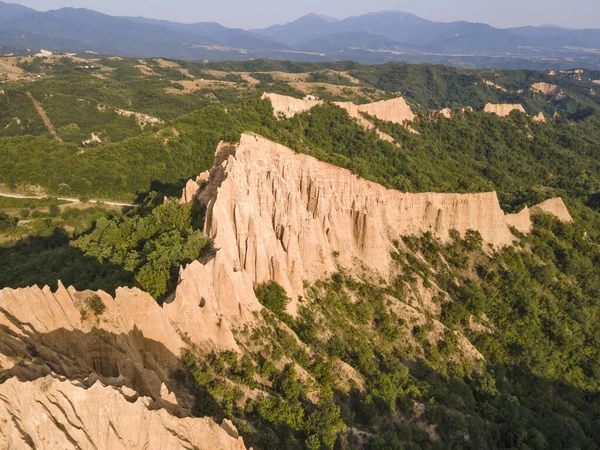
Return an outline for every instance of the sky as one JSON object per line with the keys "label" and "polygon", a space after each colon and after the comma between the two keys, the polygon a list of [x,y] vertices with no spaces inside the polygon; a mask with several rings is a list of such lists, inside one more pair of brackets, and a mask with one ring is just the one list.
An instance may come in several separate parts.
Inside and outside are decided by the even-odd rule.
{"label": "sky", "polygon": [[446,22],[460,20],[485,23],[502,28],[517,26],[549,24],[575,28],[600,28],[600,0],[384,0],[250,0],[220,0],[214,1],[188,0],[5,0],[43,11],[67,6],[87,8],[113,15],[141,16],[183,22],[215,21],[225,26],[249,29],[269,26],[273,24],[289,22],[307,13],[315,13],[340,18],[371,12],[388,10],[407,11],[427,19]]}

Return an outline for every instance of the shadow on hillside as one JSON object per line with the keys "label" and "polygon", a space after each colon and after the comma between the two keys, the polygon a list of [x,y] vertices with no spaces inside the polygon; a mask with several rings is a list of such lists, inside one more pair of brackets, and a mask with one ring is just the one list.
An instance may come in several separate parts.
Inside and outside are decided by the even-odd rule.
{"label": "shadow on hillside", "polygon": [[152,181],[148,190],[144,191],[138,192],[136,198],[135,203],[143,208],[150,209],[163,203],[166,197],[175,198],[181,198],[183,190],[189,180],[196,177],[194,176],[187,178],[183,178],[173,183],[165,183],[158,180]]}
{"label": "shadow on hillside", "polygon": [[18,288],[36,285],[42,287],[48,284],[53,290],[57,288],[59,279],[66,286],[72,285],[78,290],[103,290],[113,296],[117,287],[134,287],[134,273],[124,270],[121,266],[87,256],[77,249],[69,245],[69,237],[62,229],[56,228],[51,236],[45,237],[29,237],[22,239],[10,246],[0,246],[0,287]]}
{"label": "shadow on hillside", "polygon": [[[0,317],[4,316],[12,324],[12,329],[0,325],[0,339],[1,353],[11,358],[16,364],[0,374],[0,385],[14,376],[21,381],[32,381],[51,375],[63,377],[67,379],[81,382],[87,389],[99,379],[103,384],[120,387],[125,386],[134,390],[138,395],[152,398],[161,407],[178,416],[184,415],[184,408],[190,410],[195,406],[194,386],[186,382],[186,376],[171,376],[184,371],[181,359],[182,355],[176,355],[161,342],[145,337],[142,331],[135,326],[130,332],[119,334],[96,328],[87,333],[77,330],[69,330],[62,328],[46,333],[37,333],[29,322],[22,322],[0,307]],[[176,398],[176,403],[161,396],[161,388],[163,383]],[[216,401],[211,407],[215,413],[217,420],[222,413]],[[86,321],[101,321],[102,317],[96,317],[92,312],[88,312]],[[133,402],[137,397],[133,394],[126,397]]]}

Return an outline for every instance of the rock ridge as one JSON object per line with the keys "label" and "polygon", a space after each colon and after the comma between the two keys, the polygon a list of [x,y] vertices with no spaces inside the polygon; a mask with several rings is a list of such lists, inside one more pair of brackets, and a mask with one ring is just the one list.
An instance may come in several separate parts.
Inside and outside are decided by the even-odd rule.
{"label": "rock ridge", "polygon": [[[205,231],[214,241],[217,255],[208,265],[185,269],[196,271],[196,280],[212,276],[213,283],[196,284],[197,293],[217,303],[223,294],[236,300],[231,303],[245,306],[239,310],[250,310],[256,302],[252,288],[256,284],[275,281],[284,287],[293,300],[302,295],[304,281],[314,282],[337,271],[339,266],[356,274],[368,272],[389,280],[393,266],[390,254],[394,242],[405,236],[429,232],[443,241],[448,241],[450,230],[456,230],[462,234],[471,229],[479,231],[489,250],[511,245],[516,238],[509,230],[516,222],[502,211],[495,192],[471,194],[402,193],[359,178],[347,170],[327,164],[256,135],[243,134],[238,145],[220,144],[216,155],[226,154],[208,175],[208,182],[197,196],[207,207]],[[522,217],[517,227],[524,230],[532,223],[530,217]]]}
{"label": "rock ridge", "polygon": [[22,382],[13,378],[0,385],[0,435],[3,441],[2,448],[15,449],[142,449],[167,450],[171,449],[192,448],[202,450],[246,450],[243,439],[232,435],[230,425],[219,426],[211,418],[176,418],[163,409],[156,409],[151,399],[143,397],[130,401],[118,390],[98,382],[87,389],[77,383],[58,379],[48,376],[34,381]]}

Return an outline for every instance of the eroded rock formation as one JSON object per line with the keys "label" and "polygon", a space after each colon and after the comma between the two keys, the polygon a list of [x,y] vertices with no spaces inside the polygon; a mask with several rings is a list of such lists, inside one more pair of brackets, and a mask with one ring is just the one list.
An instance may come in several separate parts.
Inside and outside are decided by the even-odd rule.
{"label": "eroded rock formation", "polygon": [[0,384],[0,435],[9,448],[38,448],[43,449],[66,448],[201,448],[244,449],[243,442],[220,429],[211,419],[187,419],[193,402],[188,393],[173,382],[170,377],[193,338],[197,348],[237,348],[230,326],[239,314],[234,314],[225,321],[219,305],[201,301],[182,279],[175,301],[161,308],[151,296],[137,289],[119,288],[114,298],[104,292],[78,291],[71,287],[67,289],[60,282],[56,293],[47,288],[0,289],[0,368],[4,382]]}
{"label": "eroded rock formation", "polygon": [[236,436],[230,424],[218,425],[210,418],[178,418],[157,407],[152,400],[146,397],[129,397],[121,391],[97,382],[88,389],[76,382],[64,381],[49,376],[32,381],[23,382],[13,378],[0,385],[0,435],[3,448],[14,450],[23,449],[152,449],[161,450],[191,448],[202,450],[242,450],[246,448],[242,439]]}
{"label": "eroded rock formation", "polygon": [[532,85],[531,88],[534,92],[538,92],[548,96],[557,97],[557,99],[564,98],[564,94],[559,86],[552,84],[544,82],[537,82]]}
{"label": "eroded rock formation", "polygon": [[552,215],[564,222],[572,222],[573,220],[564,202],[561,198],[551,198],[541,203],[536,205],[531,208],[531,214],[534,215],[545,214]]}
{"label": "eroded rock formation", "polygon": [[489,80],[484,79],[483,82],[487,85],[495,88],[503,92],[507,92],[507,89],[500,85]]}
{"label": "eroded rock formation", "polygon": [[217,152],[217,160],[222,162],[213,168],[206,188],[199,194],[199,198],[207,207],[205,230],[214,240],[217,256],[205,266],[195,263],[185,270],[199,274],[182,278],[212,280],[213,284],[196,282],[194,294],[218,303],[220,295],[227,295],[247,311],[255,301],[251,288],[253,284],[274,281],[282,285],[294,299],[303,294],[303,281],[317,281],[338,270],[338,264],[355,273],[369,272],[385,279],[391,275],[392,261],[390,255],[394,242],[404,236],[430,232],[443,241],[448,241],[451,229],[464,234],[468,229],[478,230],[487,246],[495,248],[511,245],[515,238],[508,228],[514,224],[503,214],[495,192],[474,194],[402,193],[359,178],[350,172],[295,152],[261,137],[245,134],[238,145],[221,144]]}
{"label": "eroded rock formation", "polygon": [[[368,104],[359,105],[349,102],[337,102],[334,104],[346,110],[350,116],[354,118],[367,129],[375,129],[380,137],[385,140],[392,142],[394,141],[392,137],[376,129],[375,125],[363,115],[365,114],[370,115],[384,121],[389,121],[406,126],[407,122],[414,120],[416,116],[403,98],[399,97],[394,99],[381,101]],[[306,98],[302,100],[291,97],[270,93],[264,93],[262,98],[267,99],[272,103],[275,116],[290,118],[297,114],[308,111],[314,107],[324,103],[320,100]]]}
{"label": "eroded rock formation", "polygon": [[402,97],[398,97],[390,100],[385,100],[368,104],[358,105],[348,102],[339,102],[334,104],[346,109],[351,117],[359,119],[363,117],[363,113],[376,117],[383,121],[388,121],[402,125],[404,125],[408,122],[414,120],[416,116],[412,111],[410,107]]}
{"label": "eroded rock formation", "polygon": [[297,114],[305,112],[323,103],[323,101],[314,99],[297,99],[293,97],[271,93],[264,93],[261,99],[267,99],[272,103],[275,116],[279,118],[281,116],[288,118],[295,116]]}
{"label": "eroded rock formation", "polygon": [[484,112],[488,113],[492,113],[502,117],[508,116],[512,111],[516,110],[526,114],[526,112],[523,106],[519,104],[497,104],[487,103],[484,108]]}
{"label": "eroded rock formation", "polygon": [[[403,236],[430,232],[442,241],[449,241],[450,231],[478,230],[488,251],[513,243],[510,226],[526,234],[531,228],[531,214],[552,214],[564,221],[573,220],[561,199],[552,199],[513,215],[504,215],[494,192],[473,194],[402,193],[362,179],[348,171],[295,152],[259,136],[243,134],[238,145],[221,143],[216,151],[214,167],[186,185],[182,202],[198,200],[206,206],[205,231],[213,240],[213,255],[182,268],[173,301],[161,307],[147,294],[137,289],[119,288],[114,298],[104,292],[78,291],[60,284],[55,293],[49,288],[0,289],[0,370],[0,435],[10,448],[188,448],[244,449],[244,445],[229,422],[220,427],[209,419],[188,418],[192,399],[169,378],[192,343],[195,349],[239,349],[232,330],[257,320],[254,313],[262,309],[254,293],[254,284],[276,280],[294,300],[304,293],[304,283],[322,279],[342,268],[357,276],[388,280],[397,273],[389,253]],[[289,311],[293,314],[297,305],[293,300]]]}
{"label": "eroded rock formation", "polygon": [[429,117],[434,119],[439,117],[441,116],[450,119],[453,117],[453,111],[449,108],[445,108],[443,109],[429,112]]}

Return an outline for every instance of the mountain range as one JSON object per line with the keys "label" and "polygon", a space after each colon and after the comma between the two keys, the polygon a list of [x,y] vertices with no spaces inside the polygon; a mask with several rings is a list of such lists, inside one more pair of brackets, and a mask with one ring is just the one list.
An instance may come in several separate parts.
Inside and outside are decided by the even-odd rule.
{"label": "mountain range", "polygon": [[251,30],[228,28],[212,21],[187,24],[137,17],[115,17],[87,9],[67,8],[42,12],[19,5],[0,2],[0,51],[23,53],[37,51],[42,48],[52,51],[82,53],[89,51],[102,54],[132,57],[162,57],[193,60],[239,60],[265,58],[301,61],[327,61],[350,60],[365,63],[380,63],[399,60],[448,64],[466,67],[522,67],[556,69],[571,67],[600,68],[600,29],[568,29],[552,26],[499,29],[485,24],[460,21],[448,23],[430,21],[405,12],[391,11],[371,13],[339,20],[311,14],[289,23]]}

